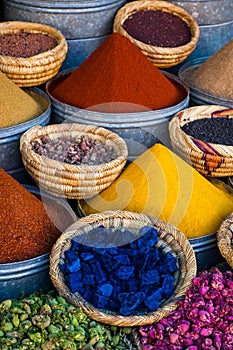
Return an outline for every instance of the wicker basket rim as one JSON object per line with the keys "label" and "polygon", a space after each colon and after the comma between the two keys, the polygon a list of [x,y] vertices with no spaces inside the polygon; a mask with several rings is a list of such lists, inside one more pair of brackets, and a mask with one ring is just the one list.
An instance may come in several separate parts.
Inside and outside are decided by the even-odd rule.
{"label": "wicker basket rim", "polygon": [[[70,226],[58,239],[52,249],[50,257],[50,274],[52,282],[58,291],[66,298],[73,303],[77,303],[84,308],[84,311],[94,319],[106,323],[118,325],[128,325],[130,326],[148,324],[154,320],[164,317],[177,307],[176,302],[182,298],[186,292],[187,288],[191,285],[192,278],[195,277],[197,269],[195,254],[187,238],[175,227],[158,219],[145,214],[117,210],[115,211],[106,211],[99,214],[92,214],[86,217],[79,219],[79,221]],[[163,233],[166,231],[163,238],[163,243],[169,246],[175,239],[183,249],[183,251],[185,258],[184,266],[181,266],[181,269],[178,282],[182,281],[180,288],[176,287],[174,294],[168,300],[168,304],[165,304],[155,312],[148,313],[147,315],[124,316],[117,314],[117,315],[106,313],[106,311],[98,309],[83,299],[78,293],[72,294],[62,279],[62,275],[59,273],[58,264],[60,260],[60,255],[65,248],[65,244],[72,238],[73,234],[77,234],[82,233],[85,227],[94,227],[91,225],[98,225],[105,222],[107,219],[112,228],[114,219],[118,228],[124,220],[130,225],[126,227],[136,227],[135,223],[140,222],[140,224],[154,226]],[[76,298],[80,299],[78,303]]]}
{"label": "wicker basket rim", "polygon": [[221,254],[226,260],[230,267],[233,269],[233,218],[233,213],[230,213],[226,218],[221,224],[217,232],[217,245],[219,249]]}

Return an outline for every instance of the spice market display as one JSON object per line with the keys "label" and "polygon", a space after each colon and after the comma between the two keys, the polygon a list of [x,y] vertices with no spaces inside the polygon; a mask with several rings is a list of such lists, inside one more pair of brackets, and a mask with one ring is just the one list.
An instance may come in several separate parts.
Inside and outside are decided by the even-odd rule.
{"label": "spice market display", "polygon": [[[1,4],[0,43],[0,317],[0,350],[161,350],[233,350],[233,228],[233,109],[233,24],[231,40],[222,33],[218,43],[214,41],[215,52],[194,58],[204,40],[203,27],[198,22],[198,10],[203,11],[202,0],[194,0],[197,20],[179,1],[176,5],[169,1],[119,1],[105,0],[101,10],[101,22],[80,19],[80,23],[97,29],[92,38],[80,38],[83,44],[74,48],[69,35],[61,30],[64,24],[55,19],[59,11],[72,27],[66,1],[59,1],[58,9],[47,1],[44,11],[41,2],[22,0],[22,8],[10,12],[6,0]],[[21,143],[36,128],[42,132],[27,145],[30,149],[26,152]],[[74,13],[79,6],[89,11],[89,4],[73,0]],[[79,65],[72,65],[70,60],[71,55],[85,57]],[[93,40],[98,38],[100,24],[106,32],[96,47]],[[42,14],[48,10],[50,14],[48,24]],[[119,157],[124,153],[121,164],[113,166]],[[38,16],[36,21],[32,11],[27,12],[31,5]],[[136,144],[140,145],[140,152],[133,153]],[[100,9],[94,2],[91,10]],[[109,13],[114,1],[115,10]],[[215,17],[219,21],[219,9]]]}

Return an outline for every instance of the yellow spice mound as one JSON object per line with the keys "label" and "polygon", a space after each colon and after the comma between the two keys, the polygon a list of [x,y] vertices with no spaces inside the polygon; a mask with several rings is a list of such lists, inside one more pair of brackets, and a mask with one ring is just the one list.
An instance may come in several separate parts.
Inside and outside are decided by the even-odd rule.
{"label": "yellow spice mound", "polygon": [[221,222],[227,215],[233,211],[233,195],[214,185],[197,171],[167,148],[160,144],[156,144],[145,152],[126,168],[111,186],[93,198],[81,202],[81,207],[86,215],[107,210],[116,210],[118,209],[147,214],[157,217],[176,226],[185,234],[187,238],[193,238],[215,233],[219,227]]}
{"label": "yellow spice mound", "polygon": [[0,128],[4,128],[8,127],[28,121],[38,116],[44,112],[47,107],[47,103],[44,102],[43,99],[38,99],[34,98],[35,94],[31,93],[31,95],[19,87],[10,79],[3,73],[0,72]]}

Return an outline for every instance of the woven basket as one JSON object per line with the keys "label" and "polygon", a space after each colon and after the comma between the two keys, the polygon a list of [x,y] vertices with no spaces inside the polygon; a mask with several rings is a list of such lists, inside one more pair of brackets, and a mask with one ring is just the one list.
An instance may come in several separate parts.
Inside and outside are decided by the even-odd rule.
{"label": "woven basket", "polygon": [[230,267],[233,269],[233,213],[231,213],[222,223],[218,231],[217,232],[217,244],[221,254],[226,260]]}
{"label": "woven basket", "polygon": [[[36,126],[28,130],[21,136],[20,143],[20,151],[22,156],[22,160],[27,171],[40,188],[49,193],[55,196],[73,199],[89,198],[100,192],[111,184],[120,173],[126,162],[128,154],[126,143],[119,135],[100,127],[75,123],[73,124],[61,124],[49,125],[44,127]],[[96,165],[74,165],[54,160],[41,156],[32,150],[31,142],[43,136],[49,136],[50,138],[71,137],[81,136],[85,134],[88,138],[98,140],[113,147],[117,155],[115,159],[109,162]]]}
{"label": "woven basket", "polygon": [[23,30],[28,33],[40,33],[47,34],[54,37],[57,41],[57,46],[50,50],[37,55],[26,58],[6,56],[0,54],[0,71],[4,73],[17,84],[16,85],[23,87],[29,87],[42,84],[46,82],[57,74],[66,56],[68,50],[68,46],[65,38],[60,31],[50,26],[38,23],[14,21],[9,22],[2,22],[0,25],[0,35],[14,33],[18,33]]}
{"label": "woven basket", "polygon": [[[186,59],[192,52],[195,48],[197,44],[200,32],[199,27],[197,23],[193,17],[186,11],[182,7],[178,6],[166,1],[158,1],[148,0],[146,1],[135,1],[125,4],[117,13],[114,20],[113,28],[113,32],[117,32],[128,38],[132,42],[150,59],[153,64],[160,68],[168,68],[176,65],[180,63]],[[135,12],[143,11],[145,10],[159,10],[163,11],[168,12],[180,18],[187,24],[190,29],[191,33],[191,38],[190,42],[184,45],[176,47],[160,47],[146,44],[134,38],[130,35],[127,32],[123,27],[123,25],[127,18]],[[137,29],[140,31],[140,24]]]}
{"label": "woven basket", "polygon": [[172,147],[181,157],[199,171],[202,175],[213,177],[224,177],[233,175],[233,146],[229,146],[204,142],[193,138],[186,134],[181,128],[185,124],[195,120],[199,120],[203,118],[212,118],[220,116],[222,117],[233,118],[232,110],[226,108],[226,107],[215,105],[205,105],[201,106],[191,107],[179,112],[173,117],[169,123],[169,131]]}
{"label": "woven basket", "polygon": [[[196,274],[196,261],[194,252],[186,237],[175,227],[151,216],[119,210],[120,211],[108,211],[97,214],[93,214],[80,219],[62,234],[53,247],[50,257],[50,273],[51,279],[57,291],[67,299],[71,303],[78,307],[81,307],[86,314],[93,319],[100,322],[120,326],[137,326],[156,322],[165,317],[173,310],[177,308],[177,301],[182,299]],[[123,227],[129,229],[138,229],[147,225],[155,227],[158,231],[159,239],[158,245],[171,252],[177,259],[179,268],[176,277],[176,281],[175,290],[173,294],[157,311],[149,313],[129,316],[123,316],[109,310],[102,310],[98,309],[88,302],[78,293],[72,294],[65,283],[64,277],[60,270],[59,265],[60,259],[64,257],[64,251],[70,248],[72,238],[100,225],[116,228]]]}

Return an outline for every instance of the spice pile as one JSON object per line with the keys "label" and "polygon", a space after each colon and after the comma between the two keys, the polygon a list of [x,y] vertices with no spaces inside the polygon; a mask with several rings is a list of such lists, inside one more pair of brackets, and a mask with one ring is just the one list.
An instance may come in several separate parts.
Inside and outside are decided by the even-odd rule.
{"label": "spice pile", "polygon": [[167,148],[160,144],[156,144],[146,151],[127,167],[112,184],[112,185],[93,198],[81,202],[81,207],[86,215],[106,210],[115,210],[120,209],[134,212],[143,213],[157,217],[178,227],[180,231],[184,233],[187,238],[193,238],[215,233],[219,227],[223,219],[233,211],[233,196],[212,184],[196,170]]}
{"label": "spice pile", "polygon": [[38,154],[52,159],[70,164],[78,165],[83,164],[93,165],[106,163],[111,161],[116,158],[116,153],[114,149],[111,145],[107,145],[100,141],[99,140],[91,139],[84,135],[81,135],[81,137],[77,139],[70,137],[66,137],[54,139],[50,139],[49,136],[44,136],[39,139],[32,142],[32,149]]}
{"label": "spice pile", "polygon": [[50,251],[57,238],[60,236],[60,232],[50,220],[43,204],[41,201],[28,191],[17,181],[2,169],[0,169],[0,199],[1,203],[0,220],[0,239],[1,243],[0,256],[0,264],[15,262],[30,259],[41,255]]}
{"label": "spice pile", "polygon": [[22,123],[26,122],[41,115],[48,107],[48,102],[38,94],[24,90],[16,85],[16,84],[3,73],[0,72],[0,117],[0,128],[4,128],[16,125]]}
{"label": "spice pile", "polygon": [[233,350],[233,275],[232,271],[221,272],[216,268],[208,272],[204,271],[200,272],[198,276],[193,279],[192,285],[188,290],[184,299],[178,304],[178,308],[167,317],[154,324],[140,327],[139,331],[141,336],[140,341],[142,346],[142,350],[156,350],[160,349],[175,350],[198,350],[202,349],[215,350]]}
{"label": "spice pile", "polygon": [[0,35],[0,55],[15,57],[19,57],[26,58],[48,51],[54,48],[58,44],[55,38],[47,34],[41,33],[26,32],[23,30],[18,33],[9,33]]}
{"label": "spice pile", "polygon": [[169,79],[156,67],[149,60],[130,40],[118,33],[112,33],[84,62],[69,75],[51,85],[50,90],[51,95],[60,101],[69,105],[85,109],[89,109],[94,111],[119,113],[144,111],[162,109],[176,105],[186,98],[187,94],[183,86]]}
{"label": "spice pile", "polygon": [[233,38],[219,50],[204,62],[189,76],[188,81],[189,85],[194,88],[208,94],[212,96],[230,100],[233,100],[233,83],[232,85],[233,77]]}
{"label": "spice pile", "polygon": [[[163,301],[168,299],[173,294],[175,287],[175,273],[178,269],[176,258],[169,252],[167,247],[156,247],[158,240],[158,231],[153,227],[145,226],[138,231],[136,236],[131,230],[123,229],[108,229],[103,226],[99,226],[82,235],[72,238],[71,249],[64,251],[64,259],[61,259],[60,268],[69,287],[72,293],[78,292],[89,302],[99,309],[108,309],[118,312],[122,315],[129,316],[139,312],[141,314],[148,312],[155,311],[160,307]],[[124,240],[132,243],[122,245],[118,244]]]}
{"label": "spice pile", "polygon": [[127,18],[123,24],[123,27],[127,33],[136,39],[147,44],[160,47],[176,47],[184,45],[188,43],[191,39],[191,33],[190,29],[186,23],[181,19],[177,16],[171,13],[165,11],[157,10],[145,10],[143,11],[139,11],[132,14]]}
{"label": "spice pile", "polygon": [[45,293],[41,291],[34,293],[27,297],[23,297],[13,300],[6,300],[0,303],[0,346],[1,350],[19,349],[26,350],[38,349],[45,350],[61,349],[62,350],[76,350],[80,349],[85,350],[133,350],[131,339],[132,328],[128,327],[117,327],[105,325],[93,321],[84,313],[79,309],[66,302],[66,300],[53,291]]}

